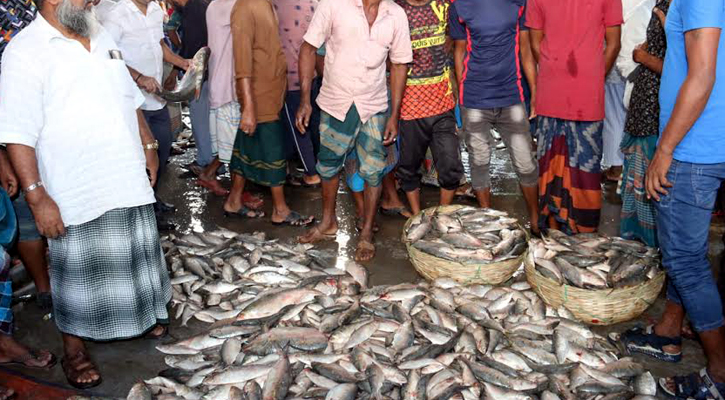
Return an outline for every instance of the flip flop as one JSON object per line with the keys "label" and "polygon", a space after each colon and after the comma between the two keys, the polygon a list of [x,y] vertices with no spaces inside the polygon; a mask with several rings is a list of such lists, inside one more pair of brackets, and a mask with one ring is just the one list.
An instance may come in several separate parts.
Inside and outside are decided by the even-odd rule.
{"label": "flip flop", "polygon": [[667,353],[663,350],[665,346],[682,346],[682,340],[680,337],[674,338],[663,337],[655,334],[653,326],[651,325],[645,328],[636,327],[623,333],[616,338],[610,336],[610,339],[615,339],[615,342],[621,342],[629,353],[637,353],[644,354],[662,361],[674,363],[679,362],[682,358],[682,353]]}
{"label": "flip flop", "polygon": [[704,368],[698,372],[695,372],[685,376],[676,376],[671,378],[675,384],[675,391],[669,390],[667,378],[662,378],[658,380],[659,387],[664,394],[670,399],[683,400],[725,400],[722,393],[725,393],[725,383],[717,383],[713,381],[706,368]]}
{"label": "flip flop", "polygon": [[265,215],[263,211],[254,210],[244,206],[241,209],[235,212],[224,211],[224,216],[228,218],[256,219],[261,218]]}
{"label": "flip flop", "polygon": [[272,221],[273,225],[288,225],[296,227],[302,226],[306,226],[314,221],[314,216],[303,217],[302,215],[295,211],[290,211],[285,219],[285,220],[278,222]]}
{"label": "flip flop", "polygon": [[43,366],[34,366],[26,364],[29,360],[38,360],[42,356],[38,350],[29,349],[27,353],[22,357],[5,362],[0,363],[1,366],[20,366],[26,368],[40,370],[46,370],[50,369],[57,364],[57,358],[50,352],[51,357],[47,363]]}
{"label": "flip flop", "polygon": [[211,181],[201,179],[197,179],[196,184],[205,188],[211,191],[215,195],[221,197],[225,196],[229,194],[229,190],[223,188],[219,182],[215,180]]}
{"label": "flip flop", "polygon": [[380,206],[379,211],[382,215],[393,217],[401,217],[406,218],[406,219],[410,217],[407,217],[402,213],[408,211],[405,207],[401,207],[385,208],[381,207]]}
{"label": "flip flop", "polygon": [[313,227],[308,233],[312,233],[311,240],[301,240],[308,235],[306,234],[302,236],[298,236],[297,239],[300,243],[314,243],[324,241],[332,241],[336,240],[337,236],[337,232],[330,234],[321,232],[318,227]]}

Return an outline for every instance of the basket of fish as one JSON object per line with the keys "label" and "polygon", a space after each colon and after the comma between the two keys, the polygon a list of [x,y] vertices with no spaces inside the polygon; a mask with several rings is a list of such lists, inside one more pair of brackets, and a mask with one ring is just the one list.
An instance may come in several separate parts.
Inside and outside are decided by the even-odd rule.
{"label": "basket of fish", "polygon": [[410,259],[417,271],[428,280],[448,277],[465,284],[487,284],[498,285],[508,280],[521,265],[527,251],[527,235],[516,220],[503,211],[456,205],[433,207],[424,210],[407,221],[404,227],[403,240],[406,244]]}
{"label": "basket of fish", "polygon": [[595,234],[583,234],[568,236],[560,231],[550,230],[543,240],[533,238],[529,244],[530,251],[525,261],[526,278],[532,287],[547,304],[555,308],[563,306],[582,322],[593,325],[610,325],[634,319],[643,313],[657,298],[664,284],[666,274],[660,267],[659,252],[638,242]]}

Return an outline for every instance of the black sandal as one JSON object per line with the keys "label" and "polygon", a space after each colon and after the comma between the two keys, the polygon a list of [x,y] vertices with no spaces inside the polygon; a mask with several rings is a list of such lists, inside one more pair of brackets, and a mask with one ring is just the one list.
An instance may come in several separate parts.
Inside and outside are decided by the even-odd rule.
{"label": "black sandal", "polygon": [[[85,352],[86,351],[80,351],[71,358],[65,357],[61,363],[68,383],[75,388],[83,390],[95,387],[101,384],[103,380],[98,369]],[[98,379],[90,382],[79,382],[80,376],[89,371],[96,371],[98,374]]]}
{"label": "black sandal", "polygon": [[224,216],[228,218],[236,218],[253,219],[263,218],[266,214],[262,211],[253,210],[245,206],[242,207],[242,208],[235,212],[224,211]]}
{"label": "black sandal", "polygon": [[701,370],[685,376],[676,376],[671,378],[675,384],[675,391],[670,390],[667,384],[669,378],[661,378],[659,381],[660,388],[668,398],[679,400],[725,400],[722,393],[725,393],[725,383],[718,383],[714,382],[708,373],[706,367]]}
{"label": "black sandal", "polygon": [[616,343],[617,341],[621,342],[629,353],[637,353],[644,354],[662,361],[676,363],[682,359],[682,353],[680,352],[673,354],[664,352],[664,346],[682,346],[682,341],[681,337],[672,338],[660,336],[654,333],[654,328],[652,325],[644,328],[639,327],[633,328],[619,335],[610,335],[610,339]]}
{"label": "black sandal", "polygon": [[279,222],[271,221],[275,225],[288,225],[296,227],[306,226],[313,222],[315,218],[312,216],[303,217],[302,215],[295,211],[290,211],[287,216],[283,221]]}

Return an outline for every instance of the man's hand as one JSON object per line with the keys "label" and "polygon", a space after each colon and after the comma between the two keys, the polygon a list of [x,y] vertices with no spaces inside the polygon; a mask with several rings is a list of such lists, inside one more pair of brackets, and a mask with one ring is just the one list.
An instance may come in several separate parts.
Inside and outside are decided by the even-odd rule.
{"label": "man's hand", "polygon": [[161,90],[159,83],[153,78],[145,76],[142,76],[137,79],[137,83],[138,87],[147,92],[153,94],[159,93]]}
{"label": "man's hand", "polygon": [[664,28],[666,23],[666,16],[662,10],[660,8],[656,7],[652,10],[659,19],[662,27]]}
{"label": "man's hand", "polygon": [[244,110],[240,122],[240,128],[243,132],[249,136],[253,136],[257,126],[257,121],[255,112],[248,110]]}
{"label": "man's hand", "polygon": [[669,188],[673,186],[667,179],[667,174],[673,159],[672,153],[665,152],[658,148],[652,161],[647,170],[645,180],[645,186],[648,199],[660,200],[660,194],[667,195],[668,191],[664,188]]}
{"label": "man's hand", "polygon": [[648,49],[648,44],[649,43],[645,42],[643,44],[637,45],[633,51],[633,60],[638,63],[642,63],[645,58],[649,56]]}
{"label": "man's hand", "polygon": [[159,164],[158,154],[157,150],[150,149],[148,150],[144,150],[146,161],[146,167],[150,182],[151,186],[154,187],[156,183],[158,174]]}
{"label": "man's hand", "polygon": [[529,120],[531,120],[535,119],[538,115],[536,111],[536,105],[535,107],[536,101],[536,94],[532,92],[530,100],[530,107]]}
{"label": "man's hand", "polygon": [[5,150],[0,150],[0,182],[7,193],[10,197],[14,197],[18,193],[19,181],[14,169],[8,159]]}
{"label": "man's hand", "polygon": [[386,146],[390,145],[396,140],[398,133],[398,118],[390,117],[387,122],[384,133],[384,137],[383,144]]}
{"label": "man's hand", "polygon": [[299,131],[303,134],[305,134],[311,117],[312,109],[311,105],[309,101],[302,101],[299,106],[297,111],[296,118],[296,126]]}
{"label": "man's hand", "polygon": [[54,239],[65,234],[65,229],[58,206],[46,192],[41,188],[29,193],[26,197],[30,208],[36,221],[36,225],[40,234],[50,239]]}
{"label": "man's hand", "polygon": [[179,67],[181,68],[185,71],[188,71],[193,65],[193,61],[190,59],[184,59],[182,65]]}
{"label": "man's hand", "polygon": [[174,69],[171,72],[168,76],[164,82],[164,89],[170,91],[174,90],[175,87],[177,82],[178,72],[178,71]]}

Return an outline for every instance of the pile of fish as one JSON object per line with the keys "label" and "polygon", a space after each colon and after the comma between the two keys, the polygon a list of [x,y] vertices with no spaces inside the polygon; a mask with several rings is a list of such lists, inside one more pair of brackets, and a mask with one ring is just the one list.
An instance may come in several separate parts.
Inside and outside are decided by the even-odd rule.
{"label": "pile of fish", "polygon": [[526,282],[515,281],[502,288],[485,285],[463,286],[450,279],[439,279],[434,282],[367,287],[367,270],[351,261],[337,268],[324,253],[306,246],[289,246],[273,240],[266,240],[262,234],[242,235],[221,231],[170,238],[162,244],[173,273],[173,302],[184,325],[192,318],[209,323],[201,334],[157,346],[169,367],[156,377],[135,385],[129,394],[129,400],[323,399],[336,400],[371,399],[572,399],[653,399],[656,391],[655,379],[640,365],[627,358],[618,359],[619,350],[607,340],[574,320],[566,308],[554,309],[544,304]]}
{"label": "pile of fish", "polygon": [[440,208],[426,210],[415,216],[405,234],[406,241],[419,250],[443,259],[464,263],[486,264],[516,258],[523,254],[527,248],[527,234],[519,227],[517,219],[509,217],[507,213],[502,211],[465,206],[454,210],[444,211]]}
{"label": "pile of fish", "polygon": [[570,236],[556,230],[549,230],[542,240],[532,239],[529,244],[536,271],[560,284],[566,284],[585,289],[619,288],[637,285],[655,277],[660,271],[660,257],[657,249],[648,247],[641,243],[616,237],[608,237],[597,234],[582,234]]}

